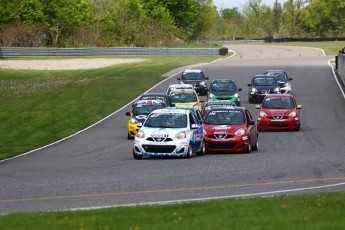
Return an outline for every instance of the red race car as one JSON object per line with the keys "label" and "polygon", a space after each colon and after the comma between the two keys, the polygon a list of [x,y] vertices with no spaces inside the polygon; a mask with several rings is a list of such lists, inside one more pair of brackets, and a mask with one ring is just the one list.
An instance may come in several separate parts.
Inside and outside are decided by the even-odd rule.
{"label": "red race car", "polygon": [[287,130],[298,131],[300,128],[300,119],[298,110],[302,108],[302,105],[298,105],[293,95],[283,94],[269,94],[271,95],[266,95],[261,105],[256,105],[256,109],[260,109],[257,122],[258,127],[258,131],[275,130]]}
{"label": "red race car", "polygon": [[228,153],[243,152],[248,153],[254,150],[258,150],[258,134],[256,126],[249,111],[243,107],[225,106],[227,107],[214,107],[210,109],[205,118],[203,124],[205,153],[215,152],[220,153]]}

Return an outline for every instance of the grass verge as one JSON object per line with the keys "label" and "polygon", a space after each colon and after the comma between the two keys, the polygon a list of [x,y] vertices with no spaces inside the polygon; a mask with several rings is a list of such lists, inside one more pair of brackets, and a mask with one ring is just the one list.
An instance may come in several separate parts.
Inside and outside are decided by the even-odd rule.
{"label": "grass verge", "polygon": [[262,229],[266,230],[317,229],[324,230],[322,229],[342,230],[345,226],[345,193],[324,193],[320,194],[316,194],[262,198],[232,199],[169,205],[113,208],[85,211],[69,211],[51,212],[19,213],[0,216],[0,229],[33,229],[37,230],[72,229],[148,229],[152,230],[157,229],[214,229],[251,230]]}
{"label": "grass verge", "polygon": [[200,57],[190,57],[141,57],[149,60],[143,63],[115,65],[105,68],[86,70],[50,71],[18,70],[0,69],[0,154],[0,159],[5,159],[51,143],[78,131],[103,118],[138,96],[152,86],[162,80],[162,75],[172,69],[192,64],[209,62],[218,58],[218,56]]}

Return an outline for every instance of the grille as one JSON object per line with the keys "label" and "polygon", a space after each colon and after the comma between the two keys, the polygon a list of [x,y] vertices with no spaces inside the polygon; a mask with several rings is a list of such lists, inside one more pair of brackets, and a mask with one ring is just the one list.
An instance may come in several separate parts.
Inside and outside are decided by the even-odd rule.
{"label": "grille", "polygon": [[215,139],[226,139],[231,138],[234,136],[227,134],[212,134],[214,135],[210,135],[209,137]]}
{"label": "grille", "polygon": [[267,123],[267,126],[270,127],[288,127],[288,124],[286,124],[283,122],[274,122],[270,123]]}
{"label": "grille", "polygon": [[142,145],[142,147],[146,152],[161,153],[170,153],[174,151],[176,147],[177,146],[171,145],[165,145],[161,146],[155,145]]}
{"label": "grille", "polygon": [[286,119],[289,117],[282,115],[284,114],[278,114],[276,115],[268,116],[268,118],[274,120],[279,120]]}
{"label": "grille", "polygon": [[172,138],[154,138],[151,137],[147,138],[147,141],[156,142],[169,142],[173,141]]}
{"label": "grille", "polygon": [[230,149],[234,147],[236,144],[237,143],[233,141],[229,142],[230,141],[225,142],[221,142],[215,141],[217,142],[210,142],[205,144],[210,148],[230,148]]}

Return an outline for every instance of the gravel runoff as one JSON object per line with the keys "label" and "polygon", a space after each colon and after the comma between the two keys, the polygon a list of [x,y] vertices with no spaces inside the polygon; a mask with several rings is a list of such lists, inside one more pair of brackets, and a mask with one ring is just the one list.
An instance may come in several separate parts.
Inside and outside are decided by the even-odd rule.
{"label": "gravel runoff", "polygon": [[111,58],[93,58],[91,59],[65,59],[43,60],[0,60],[0,69],[20,69],[43,70],[67,70],[88,69],[92,69],[101,68],[117,64],[136,63],[145,61],[147,59],[133,59]]}

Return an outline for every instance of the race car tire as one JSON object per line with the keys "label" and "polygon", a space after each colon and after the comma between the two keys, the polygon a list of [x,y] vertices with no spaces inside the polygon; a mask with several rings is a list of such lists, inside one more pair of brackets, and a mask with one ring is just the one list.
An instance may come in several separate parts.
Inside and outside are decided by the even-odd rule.
{"label": "race car tire", "polygon": [[187,159],[192,157],[193,151],[191,143],[188,148],[187,153],[187,154],[183,157]]}
{"label": "race car tire", "polygon": [[258,143],[258,137],[254,146],[253,145],[251,149],[255,151],[258,151],[259,144]]}
{"label": "race car tire", "polygon": [[136,154],[136,153],[133,149],[133,155],[134,159],[138,159],[136,160],[141,159],[142,159],[143,156]]}
{"label": "race car tire", "polygon": [[128,140],[133,140],[134,138],[129,135],[129,132],[128,134]]}
{"label": "race car tire", "polygon": [[197,153],[198,156],[204,156],[205,152],[205,146],[203,141],[202,143],[201,146],[202,144],[201,148]]}
{"label": "race car tire", "polygon": [[249,138],[248,141],[248,146],[246,150],[245,149],[245,153],[250,153],[252,149]]}

